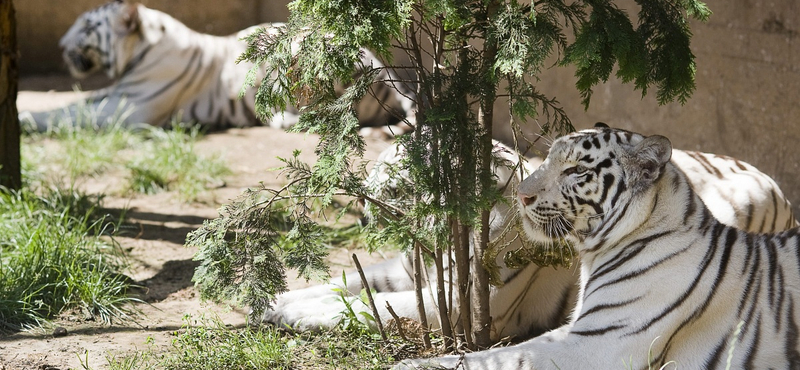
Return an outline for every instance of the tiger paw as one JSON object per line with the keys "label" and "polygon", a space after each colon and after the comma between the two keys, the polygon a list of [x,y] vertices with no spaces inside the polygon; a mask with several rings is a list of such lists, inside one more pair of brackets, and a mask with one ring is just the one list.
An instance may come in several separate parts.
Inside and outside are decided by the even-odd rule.
{"label": "tiger paw", "polygon": [[[267,310],[259,317],[252,317],[254,323],[269,324],[298,331],[309,331],[314,332],[335,327],[341,320],[342,314],[347,308],[341,297],[332,294],[316,297],[297,299],[297,294],[287,294],[279,296],[273,308]],[[347,300],[354,300],[348,296]],[[361,306],[355,302],[356,307]],[[355,304],[351,302],[351,307]]]}
{"label": "tiger paw", "polygon": [[462,361],[462,356],[444,356],[446,357],[434,358],[405,360],[395,365],[391,370],[438,370],[457,369]]}

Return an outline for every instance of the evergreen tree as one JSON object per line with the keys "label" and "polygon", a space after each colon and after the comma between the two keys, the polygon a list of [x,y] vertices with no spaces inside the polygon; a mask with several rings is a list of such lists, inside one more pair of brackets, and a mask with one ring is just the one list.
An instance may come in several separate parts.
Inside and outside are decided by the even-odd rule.
{"label": "evergreen tree", "polygon": [[[369,228],[373,248],[392,239],[417,255],[426,255],[441,270],[444,248],[455,245],[461,309],[461,333],[448,333],[450,323],[443,319],[445,337],[461,336],[468,344],[483,347],[489,345],[488,274],[481,262],[492,249],[488,231],[489,209],[501,199],[492,176],[491,132],[496,125],[511,124],[517,146],[574,130],[560,104],[536,88],[537,76],[546,72],[551,55],[559,56],[558,65],[576,65],[576,86],[588,107],[594,86],[614,75],[645,93],[655,86],[658,102],[686,101],[694,90],[694,56],[690,49],[689,17],[706,20],[711,12],[699,0],[639,0],[638,26],[612,0],[540,0],[527,3],[514,0],[296,0],[290,4],[291,15],[285,28],[276,34],[259,31],[248,37],[249,48],[241,58],[251,61],[268,72],[255,99],[262,118],[288,105],[303,106],[301,120],[294,130],[320,134],[313,167],[299,162],[296,157],[284,160],[288,185],[280,189],[254,189],[221,210],[220,216],[189,236],[186,243],[200,247],[196,258],[202,263],[194,276],[203,297],[247,304],[258,314],[268,307],[269,299],[284,290],[284,267],[296,267],[307,277],[326,273],[320,235],[325,230],[313,220],[314,210],[331,205],[335,195],[368,199],[375,221]],[[359,135],[354,103],[368,93],[377,70],[370,66],[359,65],[359,49],[366,46],[391,64],[391,50],[404,50],[411,61],[412,79],[390,82],[410,85],[416,93],[417,111],[415,133],[399,138],[408,150],[408,159],[401,164],[411,183],[411,201],[398,206],[394,199],[379,199],[364,186],[363,139]],[[508,102],[511,123],[493,121],[495,102],[499,99]],[[526,137],[520,128],[535,120],[542,129],[535,137]],[[470,235],[474,235],[474,266],[467,265]],[[466,289],[468,275],[473,278],[471,299]],[[348,86],[340,96],[335,92],[338,85]]]}

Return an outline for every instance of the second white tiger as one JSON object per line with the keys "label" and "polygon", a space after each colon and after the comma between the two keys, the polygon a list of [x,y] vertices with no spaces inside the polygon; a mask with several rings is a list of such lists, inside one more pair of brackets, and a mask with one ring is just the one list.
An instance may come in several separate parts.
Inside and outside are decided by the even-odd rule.
{"label": "second white tiger", "polygon": [[[31,124],[40,131],[46,130],[51,123],[66,122],[72,124],[82,115],[99,127],[120,120],[126,124],[147,124],[166,127],[174,118],[212,128],[242,127],[266,124],[276,128],[288,128],[298,121],[298,110],[290,106],[286,112],[278,113],[268,122],[261,122],[255,115],[254,99],[256,88],[249,88],[240,100],[239,95],[252,64],[245,62],[237,63],[236,59],[245,51],[246,43],[241,39],[262,26],[271,32],[283,25],[278,23],[251,27],[229,36],[214,36],[194,31],[166,13],[131,2],[119,0],[107,3],[82,14],[59,41],[65,61],[73,76],[80,79],[101,71],[115,82],[106,88],[92,92],[85,104],[75,104],[49,112],[21,112],[20,120]],[[413,102],[409,97],[411,92],[400,93],[395,87],[405,92],[405,85],[368,50],[362,48],[361,65],[381,69],[372,87],[373,95],[366,96],[356,108],[361,126],[385,127],[394,124],[397,134],[409,128],[403,120],[413,120]]]}

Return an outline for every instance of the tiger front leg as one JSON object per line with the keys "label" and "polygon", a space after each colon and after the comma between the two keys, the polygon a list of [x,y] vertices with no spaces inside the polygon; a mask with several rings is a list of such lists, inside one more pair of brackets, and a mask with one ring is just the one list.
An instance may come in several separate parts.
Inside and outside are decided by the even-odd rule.
{"label": "tiger front leg", "polygon": [[25,111],[20,111],[18,115],[19,122],[23,130],[33,132],[46,132],[52,125],[49,112],[32,112],[27,110]]}
{"label": "tiger front leg", "polygon": [[[349,295],[340,290],[336,290],[331,293],[294,301],[279,300],[274,309],[266,311],[260,321],[283,327],[287,326],[297,331],[316,331],[334,328],[344,320],[357,320],[376,331],[377,323],[374,319],[374,312],[370,306],[358,296]],[[381,322],[385,326],[393,317],[387,307],[391,307],[396,315],[420,322],[417,309],[415,291],[410,291],[375,293],[373,297]],[[434,303],[427,299],[425,300],[426,314],[429,323],[436,323],[437,312]]]}
{"label": "tiger front leg", "polygon": [[362,305],[357,298],[342,290],[340,286],[329,284],[296,291],[292,291],[278,297],[273,308],[265,311],[259,321],[281,327],[286,327],[299,331],[309,331],[313,332],[334,327],[339,323],[349,310],[356,312],[362,312]]}
{"label": "tiger front leg", "polygon": [[[254,322],[268,323],[280,326],[290,326],[296,330],[307,331],[334,327],[352,311],[358,320],[375,328],[376,324],[367,318],[374,315],[370,306],[359,298],[363,286],[358,272],[350,272],[342,279],[332,279],[330,283],[287,292],[279,295],[276,299],[272,309],[268,310],[259,318],[253,318]],[[387,301],[399,316],[420,320],[414,303],[413,281],[408,272],[408,261],[404,255],[381,263],[364,267],[363,272],[372,291],[381,320],[385,323],[392,317],[386,307]],[[426,307],[435,307],[429,303]]]}
{"label": "tiger front leg", "polygon": [[137,124],[155,123],[149,112],[145,113],[135,110],[133,105],[126,100],[112,96],[106,96],[102,90],[94,94],[87,100],[82,100],[57,109],[36,112],[28,111],[20,111],[18,116],[22,129],[33,132],[46,132],[61,128],[87,128],[96,129],[109,127],[117,125],[124,127]]}
{"label": "tiger front leg", "polygon": [[[589,350],[593,343],[567,336],[570,326],[566,325],[538,337],[517,345],[458,355],[452,355],[436,358],[406,360],[394,366],[392,370],[443,370],[447,369],[474,370],[514,369],[519,370],[551,370],[605,368],[615,368],[606,362],[607,367],[602,365],[608,358],[596,351]],[[594,347],[602,348],[595,343]]]}
{"label": "tiger front leg", "polygon": [[555,366],[537,364],[538,355],[521,349],[516,349],[517,346],[459,355],[451,355],[437,358],[406,360],[395,366],[392,370],[483,370],[506,369],[524,370],[557,369],[581,369],[585,367]]}

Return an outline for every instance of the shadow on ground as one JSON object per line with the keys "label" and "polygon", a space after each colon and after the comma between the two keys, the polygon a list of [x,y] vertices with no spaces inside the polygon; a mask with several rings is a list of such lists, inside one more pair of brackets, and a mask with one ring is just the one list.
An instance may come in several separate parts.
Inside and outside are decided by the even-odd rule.
{"label": "shadow on ground", "polygon": [[165,299],[172,294],[186,288],[194,285],[192,278],[196,267],[199,266],[199,262],[188,260],[172,260],[166,262],[158,273],[152,277],[136,283],[143,287],[143,299],[147,302],[156,302]]}

